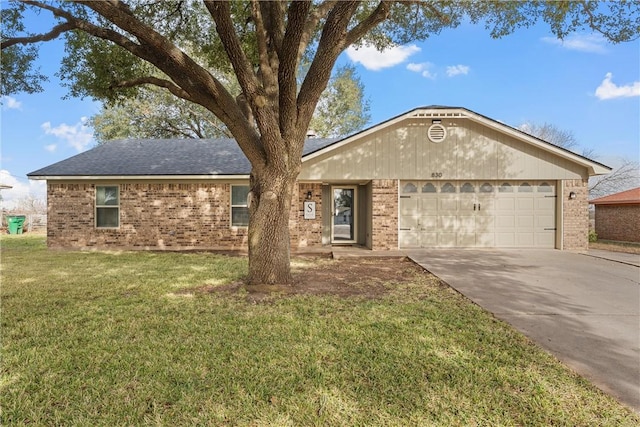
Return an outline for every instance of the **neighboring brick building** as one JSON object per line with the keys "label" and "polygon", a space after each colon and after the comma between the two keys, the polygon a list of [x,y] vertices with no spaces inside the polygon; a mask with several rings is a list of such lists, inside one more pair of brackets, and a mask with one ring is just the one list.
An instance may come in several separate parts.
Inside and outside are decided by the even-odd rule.
{"label": "neighboring brick building", "polygon": [[[343,139],[308,139],[303,152],[302,167],[290,212],[291,247],[298,248],[338,245],[358,245],[374,250],[428,247],[532,247],[583,250],[587,248],[588,220],[587,183],[589,176],[608,173],[608,167],[463,108],[433,106],[416,109]],[[29,174],[30,178],[48,181],[48,243],[50,247],[148,249],[246,249],[250,165],[233,139],[209,140],[133,140],[113,141]]]}
{"label": "neighboring brick building", "polygon": [[599,239],[632,242],[636,242],[640,243],[640,187],[592,200],[588,203],[595,205],[595,230]]}

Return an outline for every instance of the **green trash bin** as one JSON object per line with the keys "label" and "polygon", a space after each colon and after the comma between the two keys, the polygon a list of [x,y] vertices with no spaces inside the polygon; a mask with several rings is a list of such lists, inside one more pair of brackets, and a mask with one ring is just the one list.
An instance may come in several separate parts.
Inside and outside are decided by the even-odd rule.
{"label": "green trash bin", "polygon": [[23,227],[26,217],[23,215],[18,215],[16,216],[7,216],[7,219],[9,234],[23,234]]}

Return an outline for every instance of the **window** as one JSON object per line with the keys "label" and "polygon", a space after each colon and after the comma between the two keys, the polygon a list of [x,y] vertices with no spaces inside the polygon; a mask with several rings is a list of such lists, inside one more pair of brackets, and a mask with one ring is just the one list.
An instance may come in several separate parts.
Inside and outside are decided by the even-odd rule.
{"label": "window", "polygon": [[249,187],[248,185],[231,185],[231,226],[238,227],[246,227],[249,223],[249,210],[247,202]]}
{"label": "window", "polygon": [[553,192],[553,190],[551,186],[546,182],[542,182],[538,187],[538,192],[541,193],[549,193]]}
{"label": "window", "polygon": [[521,193],[528,192],[532,192],[533,190],[533,189],[529,183],[525,182],[521,184],[520,185],[518,188],[518,192],[523,192]]}
{"label": "window", "polygon": [[489,183],[485,183],[481,185],[480,189],[480,193],[492,193],[493,191],[493,186]]}
{"label": "window", "polygon": [[461,187],[460,192],[463,193],[474,193],[475,191],[475,187],[470,183],[466,183]]}
{"label": "window", "polygon": [[431,183],[426,183],[422,188],[422,193],[436,193],[436,187]]}
{"label": "window", "polygon": [[453,184],[449,183],[445,183],[441,188],[441,193],[456,193],[456,188]]}
{"label": "window", "polygon": [[502,193],[513,192],[513,190],[512,186],[508,183],[503,183],[499,188],[499,192]]}
{"label": "window", "polygon": [[417,187],[412,183],[407,183],[403,188],[403,193],[417,193]]}
{"label": "window", "polygon": [[119,190],[118,186],[96,186],[96,228],[115,228],[119,227]]}

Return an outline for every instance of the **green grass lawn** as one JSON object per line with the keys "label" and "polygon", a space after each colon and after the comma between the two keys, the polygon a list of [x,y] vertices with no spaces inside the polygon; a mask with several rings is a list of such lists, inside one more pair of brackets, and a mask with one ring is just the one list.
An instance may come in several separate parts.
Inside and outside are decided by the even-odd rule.
{"label": "green grass lawn", "polygon": [[[305,426],[312,425],[446,425],[528,425],[605,426],[638,425],[640,419],[529,342],[526,338],[423,273],[406,284],[387,283],[391,291],[379,298],[287,295],[256,302],[247,298],[246,292],[184,292],[188,288],[218,287],[241,279],[246,273],[246,259],[198,253],[104,252],[47,251],[43,236],[2,236],[1,241],[2,285],[1,289],[2,353],[0,396],[2,425],[247,425]],[[323,268],[329,268],[332,261],[322,260]]]}

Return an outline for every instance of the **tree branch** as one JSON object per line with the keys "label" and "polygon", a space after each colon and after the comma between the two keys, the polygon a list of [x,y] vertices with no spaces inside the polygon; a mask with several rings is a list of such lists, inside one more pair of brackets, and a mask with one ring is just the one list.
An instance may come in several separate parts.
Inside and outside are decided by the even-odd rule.
{"label": "tree branch", "polygon": [[[253,106],[257,105],[263,108],[266,104],[266,99],[260,89],[258,80],[236,34],[230,11],[229,3],[212,0],[204,0],[205,5],[216,25],[216,30],[233,68],[239,83],[247,100]],[[265,164],[267,155],[258,135],[244,141],[232,130],[236,139],[254,167]],[[261,109],[252,108],[257,117]],[[225,122],[230,128],[230,124]]]}
{"label": "tree branch", "polygon": [[626,189],[636,187],[640,182],[640,166],[638,162],[626,159],[620,166],[608,174],[600,177],[593,179],[589,187],[589,194],[591,198],[595,198],[622,191]]}
{"label": "tree branch", "polygon": [[186,91],[169,80],[159,78],[152,76],[146,76],[130,80],[113,83],[110,87],[113,88],[127,88],[149,84],[164,88],[170,91],[173,95],[191,102],[197,103],[197,101]]}
{"label": "tree branch", "polygon": [[285,31],[284,38],[287,42],[283,45],[279,52],[280,64],[278,75],[278,82],[280,89],[280,96],[279,100],[280,108],[280,127],[284,135],[289,135],[297,126],[297,107],[296,103],[297,91],[297,74],[300,58],[298,54],[299,47],[302,42],[305,28],[305,24],[311,5],[311,1],[298,1],[292,3],[289,8],[287,20],[287,26]]}
{"label": "tree branch", "polygon": [[337,4],[337,0],[329,0],[320,4],[312,13],[306,23],[303,32],[299,45],[297,62],[299,62],[307,47],[310,42],[321,19],[325,18],[333,7]]}
{"label": "tree branch", "polygon": [[100,2],[83,0],[76,2],[83,4],[128,33],[136,37],[138,44],[114,31],[93,25],[83,21],[79,28],[92,35],[112,41],[142,59],[152,64],[172,79],[177,85],[187,92],[192,100],[208,109],[226,123],[233,123],[239,132],[249,132],[250,126],[242,121],[243,116],[234,99],[217,79],[166,38],[134,16],[126,4],[119,2]]}
{"label": "tree branch", "polygon": [[229,3],[212,0],[205,0],[204,2],[216,25],[216,30],[229,59],[240,84],[246,95],[250,97],[255,96],[258,90],[259,84],[257,77],[254,72],[250,62],[243,51],[240,41],[237,36],[230,16],[231,15]]}
{"label": "tree branch", "polygon": [[266,2],[262,1],[261,6],[263,9],[263,14],[269,18],[265,20],[267,30],[271,36],[271,42],[275,51],[279,53],[286,38],[284,37],[285,31],[285,25],[284,21],[285,11],[284,7],[285,3],[281,1],[274,1]]}
{"label": "tree branch", "polygon": [[[277,26],[282,24],[283,16],[277,17],[273,16],[278,14],[280,2],[251,0],[252,9],[254,20],[256,24],[256,32],[259,57],[259,67],[258,76],[270,107],[270,113],[266,116],[269,120],[269,127],[276,126],[280,116],[279,99],[280,88],[278,82],[279,58],[275,40],[283,38],[284,29]],[[261,133],[266,134],[264,124],[257,120],[258,125],[261,129]],[[262,113],[256,110],[255,112],[256,118]],[[284,10],[280,11],[284,15]]]}
{"label": "tree branch", "polygon": [[373,28],[383,21],[389,16],[391,1],[383,0],[378,5],[374,11],[366,18],[353,28],[346,36],[346,46],[356,43],[356,42]]}
{"label": "tree branch", "polygon": [[40,42],[44,42],[52,40],[58,37],[63,33],[72,30],[76,28],[72,23],[67,22],[54,26],[49,32],[32,36],[26,37],[19,37],[9,38],[1,42],[0,50],[10,47],[17,44],[31,44]]}
{"label": "tree branch", "polygon": [[358,1],[341,1],[334,5],[326,19],[315,56],[310,66],[307,74],[301,86],[297,99],[298,117],[303,121],[310,120],[320,95],[325,88],[338,55],[346,48],[346,30],[350,21],[358,6]]}
{"label": "tree branch", "polygon": [[[587,2],[583,0],[579,2],[588,18],[588,24],[591,29],[601,34],[610,41],[615,43],[622,42],[620,35],[621,34],[615,35],[609,31],[601,28],[601,25],[596,22],[597,20],[589,6]],[[640,36],[640,32],[636,37],[632,38],[627,38],[626,41],[630,41],[638,39]]]}
{"label": "tree branch", "polygon": [[269,46],[271,42],[269,35],[269,31],[265,22],[265,17],[262,12],[263,6],[261,5],[269,3],[252,0],[251,2],[253,19],[256,27],[255,32],[257,40],[258,53],[259,57],[259,66],[260,72],[259,76],[263,87],[267,92],[277,83],[275,75],[272,68],[273,65],[270,56],[270,51],[273,48]]}
{"label": "tree branch", "polygon": [[[280,138],[276,109],[268,104],[267,94],[259,82],[236,34],[228,2],[205,0],[205,4],[216,24],[216,30],[234,70],[244,94],[251,107],[256,119],[261,137],[260,153],[254,152],[252,157],[248,157],[254,167],[270,162],[274,164],[282,161],[282,156],[279,156],[278,145]],[[261,158],[255,157],[256,154],[261,154]]]}

